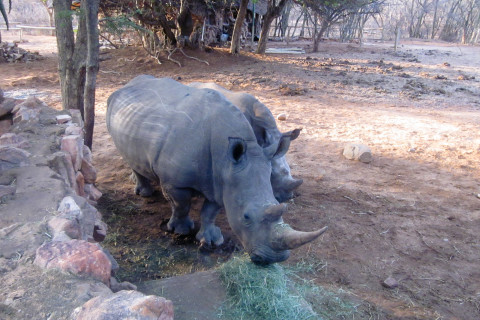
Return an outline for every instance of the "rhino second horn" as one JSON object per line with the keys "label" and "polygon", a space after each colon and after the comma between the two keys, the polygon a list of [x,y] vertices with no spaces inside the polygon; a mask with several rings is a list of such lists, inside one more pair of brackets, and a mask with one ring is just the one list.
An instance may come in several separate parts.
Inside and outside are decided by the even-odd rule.
{"label": "rhino second horn", "polygon": [[318,230],[310,232],[303,232],[292,229],[289,225],[285,224],[278,224],[272,231],[272,247],[277,250],[288,250],[297,248],[314,240],[324,233],[328,229],[328,225]]}
{"label": "rhino second horn", "polygon": [[285,213],[286,209],[286,205],[284,204],[276,204],[278,205],[273,205],[268,207],[264,212],[265,218],[268,221],[275,221],[277,220]]}

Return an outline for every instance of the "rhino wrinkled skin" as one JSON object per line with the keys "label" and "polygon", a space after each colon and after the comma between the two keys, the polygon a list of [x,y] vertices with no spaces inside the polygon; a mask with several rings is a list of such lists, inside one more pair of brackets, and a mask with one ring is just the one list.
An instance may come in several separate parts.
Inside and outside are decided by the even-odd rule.
{"label": "rhino wrinkled skin", "polygon": [[144,75],[135,78],[109,97],[106,121],[108,130],[119,152],[132,169],[137,181],[135,192],[142,195],[149,195],[153,191],[149,181],[157,181],[172,207],[172,215],[167,225],[169,230],[182,234],[190,233],[194,225],[188,214],[192,196],[200,194],[205,198],[200,217],[201,226],[196,238],[205,245],[219,245],[224,241],[220,229],[214,224],[217,213],[224,207],[230,227],[238,237],[254,262],[262,264],[282,261],[288,258],[289,251],[317,238],[326,228],[311,232],[297,232],[283,222],[282,215],[287,208],[274,198],[270,179],[272,159],[284,156],[288,149],[288,143],[284,143],[282,137],[272,157],[258,143],[252,128],[242,112],[217,91],[186,86],[168,78],[160,79]]}
{"label": "rhino wrinkled skin", "polygon": [[[208,83],[194,82],[187,85],[197,88],[216,90],[222,94],[232,103],[241,110],[252,127],[258,142],[266,151],[271,153],[277,150],[282,137],[284,137],[284,143],[288,143],[297,138],[300,133],[300,129],[296,129],[282,134],[278,129],[274,117],[268,108],[252,95],[242,92],[233,92],[222,87],[214,83]],[[296,179],[291,176],[291,171],[285,156],[272,158],[272,167],[271,182],[275,198],[280,202],[284,202],[294,197],[293,191],[303,183],[303,179]]]}

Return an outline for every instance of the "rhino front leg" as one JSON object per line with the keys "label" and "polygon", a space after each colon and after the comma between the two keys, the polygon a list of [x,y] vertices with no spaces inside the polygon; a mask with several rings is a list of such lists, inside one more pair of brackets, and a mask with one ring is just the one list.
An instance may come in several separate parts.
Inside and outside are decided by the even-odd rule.
{"label": "rhino front leg", "polygon": [[134,191],[136,192],[134,193],[143,197],[148,197],[152,195],[154,191],[149,180],[145,177],[136,172],[136,171],[132,170],[133,172],[132,176],[134,181],[136,184]]}
{"label": "rhino front leg", "polygon": [[194,222],[190,219],[189,214],[191,202],[192,195],[192,191],[189,189],[182,189],[172,188],[167,190],[163,190],[164,195],[170,203],[172,207],[172,215],[167,225],[168,230],[174,232],[178,234],[189,234],[194,227]]}
{"label": "rhino front leg", "polygon": [[201,226],[199,231],[196,236],[197,240],[199,240],[202,246],[209,246],[213,245],[218,246],[222,244],[224,240],[219,227],[215,226],[214,222],[217,215],[221,207],[217,204],[206,199],[205,200],[201,212]]}

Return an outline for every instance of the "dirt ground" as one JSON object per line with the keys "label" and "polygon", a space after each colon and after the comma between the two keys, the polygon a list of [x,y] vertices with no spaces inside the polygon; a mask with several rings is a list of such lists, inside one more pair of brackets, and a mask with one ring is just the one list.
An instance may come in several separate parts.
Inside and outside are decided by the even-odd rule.
{"label": "dirt ground", "polygon": [[[98,78],[94,154],[95,164],[99,172],[98,187],[105,195],[99,204],[110,224],[110,249],[123,268],[134,268],[135,276],[123,275],[127,280],[138,281],[209,268],[240,248],[223,215],[217,219],[226,237],[226,245],[213,252],[199,252],[192,237],[176,237],[165,233],[164,225],[170,214],[169,206],[158,192],[150,199],[142,199],[132,194],[133,184],[128,178],[130,171],[117,152],[106,130],[105,121],[106,100],[111,93],[137,75],[146,73],[159,77],[171,77],[185,83],[196,81],[213,81],[234,91],[247,91],[267,105],[274,115],[287,113],[287,121],[277,121],[281,131],[303,128],[300,137],[292,143],[288,156],[293,175],[304,180],[297,197],[290,202],[285,220],[298,230],[312,230],[327,225],[331,228],[317,241],[293,252],[287,264],[303,263],[312,266],[305,276],[326,287],[345,291],[361,301],[364,318],[397,319],[479,319],[480,313],[480,48],[436,42],[407,41],[395,53],[391,42],[366,42],[361,45],[327,41],[322,43],[318,53],[312,53],[307,42],[292,43],[288,46],[304,47],[308,53],[297,55],[255,55],[247,52],[235,57],[222,48],[205,53],[187,51],[191,55],[208,61],[209,65],[174,54],[184,67],[178,66],[162,57],[162,65],[146,56],[142,49],[132,47],[104,53]],[[20,47],[41,53],[45,59],[25,64],[0,64],[0,86],[10,97],[34,93],[52,107],[61,108],[54,37],[30,36]],[[347,160],[340,154],[347,142],[364,143],[372,149],[374,160],[369,164]],[[173,247],[177,251],[165,253],[163,259],[151,260],[150,252]],[[381,283],[390,276],[398,281],[398,288],[386,289]],[[127,248],[125,236],[144,247]],[[191,264],[179,267],[177,261],[191,258]],[[196,201],[193,217],[198,222],[198,210],[201,203]],[[10,41],[18,37],[2,33],[3,41]],[[161,264],[167,264],[160,275],[155,267]],[[279,48],[286,44],[272,43]]]}

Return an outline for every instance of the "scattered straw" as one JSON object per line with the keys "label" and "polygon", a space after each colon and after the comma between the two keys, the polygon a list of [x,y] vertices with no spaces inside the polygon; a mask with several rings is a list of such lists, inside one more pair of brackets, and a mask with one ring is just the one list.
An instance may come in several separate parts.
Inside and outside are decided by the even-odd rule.
{"label": "scattered straw", "polygon": [[255,265],[249,261],[248,257],[231,259],[220,268],[221,279],[226,284],[228,297],[226,304],[221,310],[221,314],[224,318],[252,320],[289,319],[320,319],[298,293],[294,290],[291,282],[286,275],[283,269],[279,264],[275,264],[264,267]]}

